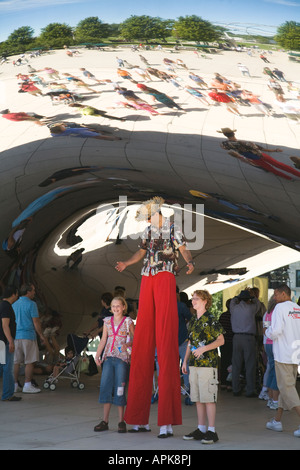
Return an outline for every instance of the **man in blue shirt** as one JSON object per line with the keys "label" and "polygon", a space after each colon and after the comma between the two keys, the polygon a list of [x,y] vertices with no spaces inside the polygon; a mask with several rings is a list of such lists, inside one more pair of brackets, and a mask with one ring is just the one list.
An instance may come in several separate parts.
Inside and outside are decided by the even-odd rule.
{"label": "man in blue shirt", "polygon": [[34,364],[39,360],[39,352],[36,333],[40,336],[41,342],[45,341],[42,331],[37,305],[33,300],[35,296],[35,288],[32,284],[28,284],[21,287],[20,294],[20,298],[13,304],[13,308],[15,315],[17,327],[15,339],[14,375],[15,379],[15,391],[18,391],[18,379],[20,364],[25,363],[25,382],[23,388],[23,393],[37,393],[41,391],[40,389],[33,386],[31,382],[32,380]]}

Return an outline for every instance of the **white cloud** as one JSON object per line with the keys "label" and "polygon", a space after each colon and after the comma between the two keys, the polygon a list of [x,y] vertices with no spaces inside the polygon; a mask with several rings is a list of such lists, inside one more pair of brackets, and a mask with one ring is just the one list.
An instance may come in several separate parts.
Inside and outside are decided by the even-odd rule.
{"label": "white cloud", "polygon": [[270,3],[277,4],[285,6],[291,6],[300,7],[300,3],[299,1],[281,0],[263,0],[266,2]]}
{"label": "white cloud", "polygon": [[0,12],[6,12],[21,11],[30,9],[35,8],[42,8],[45,6],[51,6],[67,4],[83,3],[82,0],[51,0],[51,4],[48,0],[0,0]]}

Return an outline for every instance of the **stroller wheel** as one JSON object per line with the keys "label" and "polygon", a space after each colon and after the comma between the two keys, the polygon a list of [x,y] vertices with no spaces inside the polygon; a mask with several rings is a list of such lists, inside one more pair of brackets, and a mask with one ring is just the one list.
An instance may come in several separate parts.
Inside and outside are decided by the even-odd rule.
{"label": "stroller wheel", "polygon": [[79,383],[78,386],[79,390],[83,390],[85,387],[86,386],[82,383]]}
{"label": "stroller wheel", "polygon": [[45,389],[48,389],[50,386],[49,382],[45,381],[43,385],[44,390]]}
{"label": "stroller wheel", "polygon": [[78,387],[78,383],[75,381],[73,381],[72,380],[71,385],[73,388],[77,388]]}
{"label": "stroller wheel", "polygon": [[54,391],[56,388],[56,386],[53,382],[52,385],[51,383],[49,387],[51,391]]}

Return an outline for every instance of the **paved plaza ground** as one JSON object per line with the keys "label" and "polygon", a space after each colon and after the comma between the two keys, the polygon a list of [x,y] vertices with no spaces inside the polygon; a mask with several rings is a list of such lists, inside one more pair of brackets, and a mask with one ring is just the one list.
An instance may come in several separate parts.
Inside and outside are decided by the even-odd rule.
{"label": "paved plaza ground", "polygon": [[[159,428],[157,424],[157,402],[151,405],[150,420],[151,433],[121,434],[117,432],[118,417],[116,407],[112,406],[108,431],[99,433],[93,431],[94,426],[102,420],[103,406],[98,403],[99,386],[100,378],[99,374],[92,377],[81,376],[81,381],[85,383],[85,389],[81,391],[71,388],[69,380],[62,379],[58,382],[56,390],[52,391],[43,389],[41,393],[33,395],[19,393],[23,400],[16,402],[0,402],[0,450],[103,450],[112,451],[105,454],[113,456],[116,450],[133,455],[139,451],[155,451],[160,452],[167,451],[170,455],[177,452],[187,453],[196,451],[227,450],[299,450],[299,439],[292,435],[299,425],[297,415],[292,411],[285,411],[283,417],[283,432],[274,432],[266,429],[266,422],[274,416],[274,412],[266,407],[266,401],[243,396],[235,397],[229,392],[221,391],[218,396],[216,428],[220,441],[213,445],[204,445],[197,441],[184,441],[182,436],[196,429],[197,425],[196,410],[195,406],[186,406],[182,396],[182,405],[183,425],[174,427],[174,436],[166,439],[158,439]],[[39,385],[43,384],[43,377],[35,377]]]}

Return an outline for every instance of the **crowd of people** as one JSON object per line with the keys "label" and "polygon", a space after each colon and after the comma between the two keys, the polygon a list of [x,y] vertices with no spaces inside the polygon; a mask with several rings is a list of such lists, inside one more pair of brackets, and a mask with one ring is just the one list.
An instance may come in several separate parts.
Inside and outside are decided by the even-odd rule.
{"label": "crowd of people", "polygon": [[[280,116],[281,111],[291,121],[298,123],[300,114],[299,101],[300,92],[298,83],[287,80],[285,73],[276,67],[263,67],[262,72],[268,79],[264,85],[274,94],[273,103],[268,103],[264,98],[251,91],[251,84],[245,89],[241,84],[230,78],[217,73],[210,77],[201,77],[186,65],[180,58],[176,59],[164,58],[160,67],[156,68],[150,64],[148,59],[140,54],[135,64],[131,64],[123,57],[116,57],[116,71],[108,78],[99,78],[84,67],[78,67],[78,74],[73,74],[57,70],[50,66],[36,69],[26,60],[27,73],[17,73],[18,93],[28,93],[33,96],[50,98],[53,104],[69,104],[76,103],[76,107],[87,108],[79,103],[86,99],[87,95],[91,97],[101,97],[101,90],[98,86],[106,86],[105,91],[111,93],[116,103],[114,107],[124,107],[147,112],[154,116],[161,114],[163,107],[174,108],[181,112],[187,112],[188,109],[177,103],[172,96],[167,96],[160,88],[158,81],[172,84],[177,89],[185,91],[208,109],[212,106],[225,106],[228,111],[238,116],[246,117],[252,115],[241,111],[243,107],[255,107],[264,116]],[[247,66],[238,61],[237,68],[241,71],[242,75],[254,80]],[[73,133],[50,133],[56,136],[71,135],[82,137],[93,137],[93,135],[77,134],[73,125]],[[21,112],[2,113],[8,119],[19,121]],[[99,115],[104,116],[105,112],[92,107],[83,114]],[[145,84],[156,81],[158,90]],[[152,104],[143,98],[143,94],[150,95]],[[37,117],[36,123],[47,125],[44,121]],[[116,93],[125,100],[116,100]],[[84,55],[80,52],[80,60],[84,61]],[[155,103],[159,103],[158,109]]]}
{"label": "crowd of people", "polygon": [[[195,290],[189,304],[176,286],[175,274],[178,270],[178,253],[185,259],[188,276],[194,269],[194,263],[183,236],[178,227],[162,214],[161,207],[164,202],[163,198],[157,197],[143,203],[137,212],[136,220],[147,220],[149,224],[142,235],[138,251],[125,261],[117,261],[115,268],[122,273],[127,267],[142,261],[142,280],[138,303],[126,301],[125,287],[116,286],[114,293],[104,293],[101,298],[102,313],[84,336],[92,338],[101,336],[94,360],[101,371],[99,402],[103,405],[103,419],[94,428],[94,432],[108,431],[111,405],[118,406],[118,433],[127,433],[127,424],[132,424],[131,433],[151,431],[149,421],[155,357],[157,361],[158,391],[158,414],[159,438],[173,437],[173,426],[182,424],[181,387],[180,369],[184,377],[183,381],[191,403],[196,403],[197,429],[183,436],[184,440],[197,440],[204,444],[215,444],[219,439],[216,429],[216,408],[220,380],[222,389],[232,392],[235,397],[241,396],[245,390],[245,397],[267,400],[267,406],[276,412],[276,416],[265,424],[268,430],[282,431],[282,410],[294,409],[300,418],[300,401],[296,386],[299,362],[297,348],[300,337],[300,306],[291,300],[291,289],[285,284],[276,288],[267,308],[259,299],[259,288],[246,288],[226,303],[227,311],[219,316],[210,312],[213,296],[206,290]],[[42,391],[33,384],[33,373],[40,368],[38,338],[44,346],[54,328],[43,329],[35,297],[35,287],[32,283],[22,286],[19,294],[17,287],[5,287],[0,308],[0,340],[4,346],[5,353],[0,366],[3,378],[2,401],[18,401],[20,364],[25,364],[23,393],[37,393]],[[72,359],[74,351],[66,349],[66,358],[62,361],[58,356],[52,364],[52,374],[56,377],[64,365]],[[293,434],[300,438],[300,427]]]}
{"label": "crowd of people", "polygon": [[[294,409],[300,417],[300,403],[296,388],[298,358],[292,349],[300,338],[300,307],[291,300],[291,292],[287,286],[275,288],[274,305],[264,308],[255,289],[245,289],[227,303],[227,310],[218,319],[210,313],[211,295],[205,290],[194,290],[190,308],[185,306],[176,292],[176,277],[179,253],[185,261],[188,275],[195,269],[192,255],[187,248],[183,234],[165,219],[160,210],[164,201],[158,197],[143,203],[137,214],[137,220],[148,221],[149,225],[143,235],[138,251],[127,260],[116,262],[116,269],[121,273],[130,265],[142,262],[142,279],[138,306],[126,302],[124,289],[120,288],[112,295],[106,292],[101,299],[103,309],[97,322],[85,333],[87,337],[102,336],[94,359],[101,372],[99,401],[103,406],[103,417],[94,430],[99,433],[108,430],[111,404],[118,406],[118,432],[126,433],[128,424],[132,426],[129,432],[151,432],[149,423],[155,356],[158,364],[158,424],[160,431],[157,438],[164,439],[173,437],[173,426],[182,424],[181,380],[192,404],[196,403],[197,429],[182,437],[186,440],[197,440],[204,444],[214,444],[219,438],[216,429],[216,406],[220,379],[222,388],[232,392],[235,397],[242,395],[245,387],[245,397],[266,399],[270,409],[276,410],[276,417],[267,423],[267,429],[282,431],[282,409]],[[50,99],[53,104],[61,104],[82,114],[125,121],[124,117],[112,116],[93,106],[81,104],[86,95],[101,97],[101,90],[94,87],[105,86],[116,101],[114,108],[125,108],[148,113],[152,116],[161,115],[164,108],[173,109],[180,114],[189,110],[160,89],[159,81],[167,83],[195,98],[205,107],[225,105],[228,111],[240,117],[242,106],[255,106],[266,118],[275,115],[274,107],[257,95],[229,78],[216,73],[211,77],[201,77],[189,69],[183,61],[164,58],[160,68],[154,68],[143,56],[139,55],[140,64],[134,66],[118,56],[115,76],[101,79],[81,66],[78,70],[84,78],[49,67],[36,70],[28,63],[28,74],[17,74],[18,92],[30,94],[38,99]],[[57,325],[43,329],[36,302],[34,284],[23,285],[19,293],[15,286],[4,289],[0,312],[1,316],[0,339],[4,344],[6,362],[1,365],[3,380],[2,401],[18,401],[20,366],[25,363],[23,393],[37,393],[41,391],[34,383],[33,375],[37,369],[47,374],[51,371],[40,364],[38,340],[52,357],[48,362],[56,375],[62,364],[56,340]],[[101,139],[113,141],[121,138],[82,124],[57,121],[55,116],[43,116],[34,112],[12,112],[8,109],[2,111],[2,117],[14,121],[31,121],[37,125],[49,127],[49,135],[55,138],[66,136]],[[274,106],[281,110],[289,120],[299,123],[299,89],[294,83],[286,81],[285,74],[276,68],[272,70],[265,67],[263,73],[269,76],[268,89],[274,93]],[[228,139],[221,147],[242,158],[251,158],[260,166],[278,175],[280,170],[274,170],[275,160],[265,154],[263,148],[237,141],[233,130],[224,127],[221,131]],[[77,269],[83,255],[81,251],[76,258],[67,259],[65,270]],[[239,62],[238,69],[251,80],[251,73]],[[262,390],[257,390],[258,377],[262,377],[261,370],[263,374]],[[160,234],[169,230],[167,241]],[[293,169],[293,176],[300,176],[299,172]],[[293,434],[300,438],[300,428]],[[282,164],[276,167],[287,171]],[[151,100],[151,104],[144,99],[144,95]],[[155,80],[155,87],[148,86]],[[286,94],[295,98],[286,99]]]}

